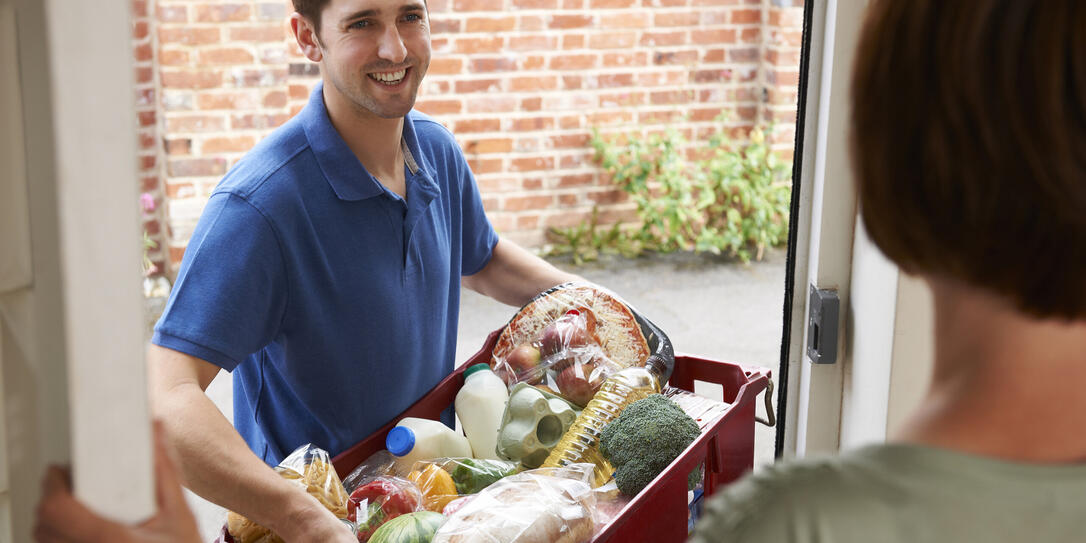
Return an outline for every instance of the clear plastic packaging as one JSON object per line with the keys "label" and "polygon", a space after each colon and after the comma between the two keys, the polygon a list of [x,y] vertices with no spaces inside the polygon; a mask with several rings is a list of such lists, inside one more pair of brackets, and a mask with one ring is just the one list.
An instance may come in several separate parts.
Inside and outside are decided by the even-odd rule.
{"label": "clear plastic packaging", "polygon": [[348,499],[348,520],[354,522],[356,536],[360,543],[365,543],[382,524],[398,516],[422,510],[422,495],[417,486],[409,481],[401,478],[384,476],[370,479],[356,487],[351,493]]}
{"label": "clear plastic packaging", "polygon": [[373,454],[356,467],[343,481],[345,489],[349,493],[353,492],[358,486],[370,480],[380,477],[396,475],[395,470],[395,459],[393,455],[386,450],[382,449]]}
{"label": "clear plastic packaging", "polygon": [[519,467],[516,462],[488,459],[458,458],[444,458],[415,463],[407,478],[416,483],[423,495],[423,507],[429,511],[442,512],[452,502],[462,497],[476,494],[496,482],[517,472]]}
{"label": "clear plastic packaging", "polygon": [[625,368],[642,366],[651,353],[649,342],[633,310],[616,296],[602,288],[582,283],[571,283],[550,290],[538,296],[518,312],[504,329],[494,349],[491,364],[496,374],[510,386],[522,382],[559,394],[580,407],[587,405],[608,375]]}
{"label": "clear plastic packaging", "polygon": [[660,391],[660,379],[664,363],[652,355],[647,366],[626,368],[609,377],[596,395],[584,409],[545,460],[542,467],[557,467],[580,463],[592,463],[595,467],[593,486],[603,486],[611,477],[615,469],[601,454],[599,448],[599,437],[604,427],[618,416],[630,404],[649,395]]}
{"label": "clear plastic packaging", "polygon": [[596,531],[597,521],[595,517],[596,497],[589,483],[593,467],[582,465],[560,468],[530,470],[507,477],[486,488],[465,505],[451,514],[432,540],[432,543],[583,543],[589,541]]}
{"label": "clear plastic packaging", "polygon": [[730,404],[701,396],[695,393],[669,386],[665,386],[660,393],[672,401],[686,412],[698,425],[703,430],[708,427],[717,419],[722,416],[731,408]]}
{"label": "clear plastic packaging", "polygon": [[[275,469],[281,476],[301,486],[338,518],[346,519],[348,515],[348,496],[332,464],[327,452],[310,444],[306,444],[296,450],[282,461]],[[281,543],[282,539],[268,529],[234,512],[230,512],[227,516],[226,532],[234,543]]]}

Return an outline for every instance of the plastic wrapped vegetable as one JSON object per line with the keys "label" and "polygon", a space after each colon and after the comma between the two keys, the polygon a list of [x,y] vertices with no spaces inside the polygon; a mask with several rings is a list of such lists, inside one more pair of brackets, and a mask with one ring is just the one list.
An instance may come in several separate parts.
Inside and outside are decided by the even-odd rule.
{"label": "plastic wrapped vegetable", "polygon": [[583,543],[592,539],[596,525],[594,517],[595,496],[588,482],[593,467],[577,465],[567,468],[530,470],[507,477],[489,486],[451,515],[432,540],[433,543]]}
{"label": "plastic wrapped vegetable", "polygon": [[[346,519],[348,515],[348,496],[331,462],[327,452],[310,444],[306,444],[296,450],[282,461],[275,469],[281,476],[303,487],[311,495],[340,519]],[[282,539],[268,529],[234,512],[230,512],[227,516],[226,530],[235,543],[281,543]]]}
{"label": "plastic wrapped vegetable", "polygon": [[360,485],[352,491],[348,503],[348,519],[356,522],[356,534],[359,542],[364,543],[385,523],[398,516],[419,511],[421,507],[422,496],[418,488],[412,482],[396,477],[378,477]]}
{"label": "plastic wrapped vegetable", "polygon": [[439,466],[435,464],[424,462],[419,462],[407,478],[417,485],[422,494],[423,500],[423,508],[429,511],[440,513],[447,504],[459,497],[455,484],[450,474]]}
{"label": "plastic wrapped vegetable", "polygon": [[450,459],[441,467],[449,471],[459,495],[466,495],[475,494],[497,481],[515,473],[518,465],[514,462],[496,460],[463,458],[461,459]]}
{"label": "plastic wrapped vegetable", "polygon": [[505,327],[493,350],[491,364],[495,372],[511,386],[522,381],[561,395],[583,408],[598,390],[607,376],[624,368],[643,365],[650,354],[654,353],[669,361],[669,371],[674,361],[669,340],[653,325],[637,315],[631,308],[612,293],[596,286],[582,283],[569,283],[549,290],[537,296],[520,310]]}

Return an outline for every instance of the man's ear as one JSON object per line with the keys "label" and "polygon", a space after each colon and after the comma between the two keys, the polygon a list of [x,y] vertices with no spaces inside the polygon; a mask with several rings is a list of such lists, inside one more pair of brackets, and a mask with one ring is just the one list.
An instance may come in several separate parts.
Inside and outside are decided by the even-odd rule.
{"label": "man's ear", "polygon": [[310,60],[314,62],[319,62],[324,58],[317,34],[312,23],[299,13],[295,12],[290,16],[290,25],[296,41],[304,55]]}

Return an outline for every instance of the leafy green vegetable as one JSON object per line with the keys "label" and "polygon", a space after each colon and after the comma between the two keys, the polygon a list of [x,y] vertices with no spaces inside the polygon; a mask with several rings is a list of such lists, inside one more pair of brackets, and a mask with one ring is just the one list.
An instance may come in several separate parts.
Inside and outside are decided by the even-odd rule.
{"label": "leafy green vegetable", "polygon": [[496,460],[482,459],[458,459],[456,467],[450,472],[458,494],[463,495],[475,494],[499,480],[516,472],[516,463]]}
{"label": "leafy green vegetable", "polygon": [[[673,402],[660,394],[654,394],[631,404],[614,420],[603,429],[600,439],[600,451],[615,467],[615,481],[620,491],[628,496],[634,496],[645,487],[692,443],[700,434],[700,429],[695,421]],[[691,488],[696,485],[701,470],[693,470],[688,481]]]}

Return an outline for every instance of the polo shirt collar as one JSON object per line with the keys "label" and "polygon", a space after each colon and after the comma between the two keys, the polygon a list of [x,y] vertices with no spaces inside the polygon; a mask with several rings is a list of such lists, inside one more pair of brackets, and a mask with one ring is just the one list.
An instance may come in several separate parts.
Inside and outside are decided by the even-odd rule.
{"label": "polo shirt collar", "polygon": [[[339,199],[349,201],[357,201],[377,196],[385,192],[384,187],[363,166],[331,123],[323,98],[323,82],[319,82],[314,88],[307,104],[299,114],[307,139],[325,178]],[[410,112],[404,123],[403,143],[412,156],[418,171],[410,172],[427,184],[436,186],[429,172],[429,165],[421,154],[418,141],[413,129]]]}

